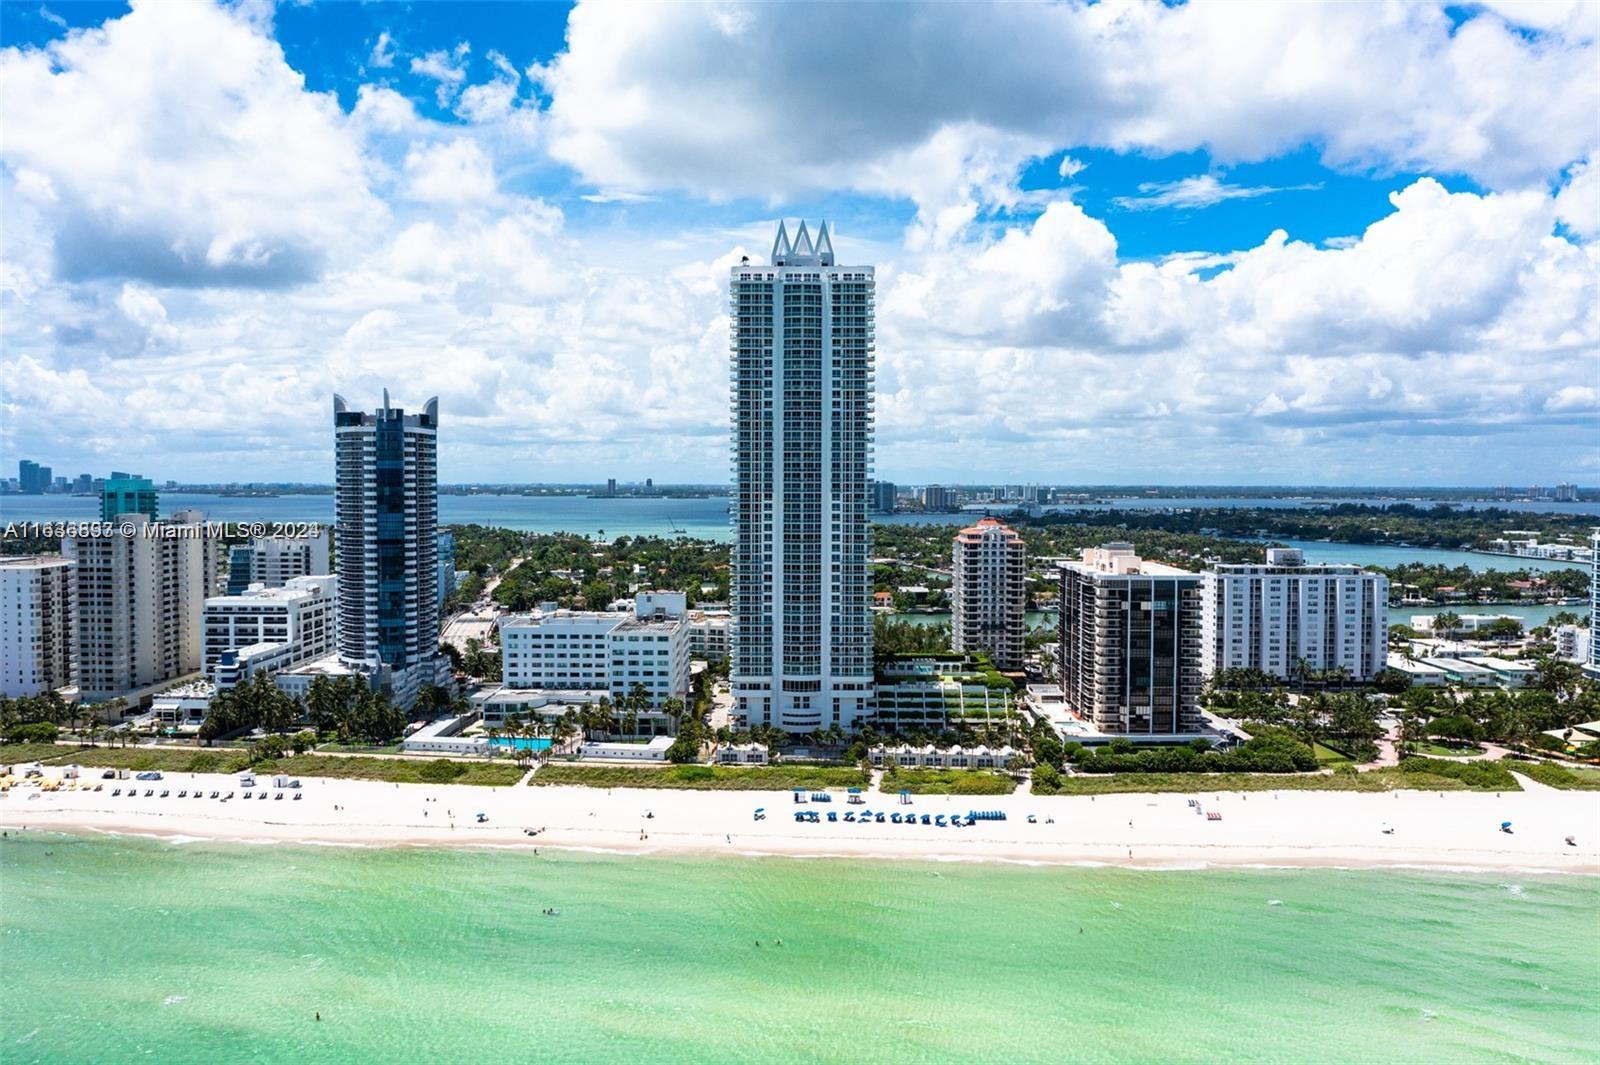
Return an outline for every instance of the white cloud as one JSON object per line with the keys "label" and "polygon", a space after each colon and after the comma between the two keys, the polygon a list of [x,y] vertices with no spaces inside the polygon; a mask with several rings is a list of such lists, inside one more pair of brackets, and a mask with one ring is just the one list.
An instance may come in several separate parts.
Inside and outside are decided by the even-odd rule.
{"label": "white cloud", "polygon": [[1139,195],[1118,197],[1112,201],[1118,206],[1128,210],[1144,210],[1164,208],[1195,209],[1208,207],[1228,200],[1260,197],[1282,192],[1311,191],[1321,188],[1321,184],[1304,184],[1280,187],[1268,186],[1246,186],[1227,183],[1210,174],[1203,174],[1168,182],[1143,183],[1138,186]]}
{"label": "white cloud", "polygon": [[1084,170],[1088,164],[1064,154],[1058,167],[1058,176],[1064,180],[1069,180]]}
{"label": "white cloud", "polygon": [[377,38],[369,55],[368,62],[372,67],[385,69],[394,66],[396,55],[393,39],[388,31],[382,31]]}
{"label": "white cloud", "polygon": [[470,52],[470,43],[462,41],[453,50],[447,51],[442,49],[431,51],[420,57],[412,57],[409,70],[414,74],[437,82],[436,96],[439,107],[446,107],[466,77],[465,61]]}
{"label": "white cloud", "polygon": [[497,186],[490,158],[475,141],[462,137],[442,144],[412,148],[405,158],[404,167],[409,179],[407,194],[413,199],[430,203],[450,205],[483,205],[496,196]]}
{"label": "white cloud", "polygon": [[[1001,202],[1023,161],[1064,148],[1094,146],[1162,153],[1206,149],[1220,162],[1263,159],[1314,142],[1332,165],[1459,172],[1500,188],[1547,179],[1595,147],[1594,40],[1552,33],[1533,41],[1489,14],[1454,28],[1443,9],[1425,4],[1138,4],[1113,0],[1099,5],[615,5],[580,3],[569,18],[568,51],[533,72],[550,95],[551,152],[602,189],[645,191],[684,189],[696,195],[786,197],[843,186],[915,198],[929,226],[941,211],[963,205],[973,191]],[[932,157],[932,181],[916,180],[906,164]]]}
{"label": "white cloud", "polygon": [[53,190],[51,221],[57,272],[64,278],[129,277],[166,285],[232,284],[277,286],[311,279],[352,239],[381,223],[385,209],[367,190],[359,144],[332,94],[306,93],[301,77],[287,66],[277,45],[251,27],[208,5],[138,2],[128,15],[40,48],[9,48],[0,52],[6,99],[0,157],[24,187]]}
{"label": "white cloud", "polygon": [[1592,153],[1587,159],[1574,165],[1571,169],[1567,180],[1558,193],[1556,199],[1556,212],[1561,221],[1582,237],[1592,239],[1600,235],[1600,167]]}

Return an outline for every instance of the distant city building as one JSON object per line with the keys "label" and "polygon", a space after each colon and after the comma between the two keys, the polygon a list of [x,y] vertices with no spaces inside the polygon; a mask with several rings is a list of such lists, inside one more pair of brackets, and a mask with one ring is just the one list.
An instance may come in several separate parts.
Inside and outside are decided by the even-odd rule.
{"label": "distant city building", "polygon": [[737,716],[750,726],[766,725],[795,733],[854,726],[871,705],[874,688],[867,518],[874,379],[874,272],[871,266],[837,266],[826,222],[813,240],[803,222],[792,241],[780,222],[769,266],[742,263],[731,270],[734,474],[732,592],[735,627],[731,678]]}
{"label": "distant city building", "polygon": [[615,496],[617,493],[617,482],[616,478],[608,478],[606,486],[606,494],[609,496]]}
{"label": "distant city building", "polygon": [[937,485],[929,485],[922,488],[919,493],[919,498],[924,510],[931,512],[942,512],[956,509],[956,502],[955,493],[953,489]]}
{"label": "distant city building", "polygon": [[330,654],[335,648],[337,590],[335,578],[330,574],[293,577],[278,587],[255,585],[241,593],[208,598],[204,607],[203,667],[218,690],[226,690],[260,672],[275,673]]}
{"label": "distant city building", "polygon": [[452,531],[440,529],[436,535],[436,596],[438,609],[442,610],[445,602],[457,589],[455,540]]}
{"label": "distant city building", "polygon": [[1554,488],[1553,500],[1560,502],[1575,502],[1579,499],[1578,485],[1571,483],[1561,483]]}
{"label": "distant city building", "polygon": [[94,490],[94,479],[91,474],[83,473],[76,478],[73,485],[73,492],[76,494],[91,494]]}
{"label": "distant city building", "polygon": [[1084,550],[1082,561],[1065,563],[1062,572],[1060,614],[1060,682],[1068,707],[1102,733],[1149,736],[1194,733],[1203,729],[1198,705],[1203,683],[1201,668],[1202,618],[1200,575],[1140,558],[1128,542]]}
{"label": "distant city building", "polygon": [[159,519],[158,494],[153,482],[146,478],[114,474],[102,484],[100,520],[109,522],[124,514],[142,514],[153,521]]}
{"label": "distant city building", "polygon": [[52,478],[52,468],[24,459],[19,462],[19,491],[25,494],[42,494],[48,491]]}
{"label": "distant city building", "polygon": [[1301,672],[1345,669],[1353,680],[1368,681],[1386,666],[1388,579],[1353,565],[1310,565],[1299,549],[1269,548],[1265,564],[1224,564],[1214,566],[1202,576],[1202,670],[1206,676],[1224,668],[1251,668],[1288,680],[1299,679]]}
{"label": "distant city building", "polygon": [[998,669],[1012,671],[1023,669],[1026,595],[1026,552],[1021,536],[997,519],[985,518],[958,533],[953,542],[952,595],[952,649],[965,653],[985,652]]}
{"label": "distant city building", "polygon": [[150,688],[200,670],[202,663],[202,618],[205,600],[217,592],[221,540],[210,536],[198,511],[178,511],[164,522],[152,522],[143,514],[133,515],[131,536],[119,527],[90,536],[71,536],[63,538],[63,555],[77,563],[75,624],[79,687],[84,701],[97,702],[120,697],[135,701]]}
{"label": "distant city building", "polygon": [[74,622],[76,575],[73,560],[51,556],[0,557],[0,695],[13,698],[38,695],[53,690],[69,687],[75,682]]}
{"label": "distant city building", "polygon": [[421,413],[411,414],[391,405],[385,389],[382,408],[369,412],[350,410],[343,396],[334,396],[336,480],[336,564],[338,580],[338,657],[345,667],[363,673],[401,705],[410,706],[422,684],[449,680],[446,665],[439,654],[439,617],[437,607],[437,397],[428,399]]}
{"label": "distant city building", "polygon": [[889,514],[894,513],[896,509],[896,502],[897,486],[892,482],[874,480],[871,484],[872,502],[872,508],[876,513]]}
{"label": "distant city building", "polygon": [[275,589],[298,577],[331,574],[329,530],[320,528],[303,537],[258,537],[246,544],[233,546],[230,551],[227,595],[241,595],[254,584]]}
{"label": "distant city building", "polygon": [[689,690],[690,626],[685,617],[685,598],[682,592],[645,591],[637,595],[633,612],[549,610],[501,618],[502,684],[510,690],[590,690],[607,692],[614,701],[628,697],[639,684],[649,693],[651,707],[659,707],[668,698],[686,698]]}

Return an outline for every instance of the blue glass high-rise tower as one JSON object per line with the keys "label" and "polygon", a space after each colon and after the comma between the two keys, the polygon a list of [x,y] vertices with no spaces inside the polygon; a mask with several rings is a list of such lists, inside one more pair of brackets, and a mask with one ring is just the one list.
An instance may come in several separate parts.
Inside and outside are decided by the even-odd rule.
{"label": "blue glass high-rise tower", "polygon": [[336,569],[338,580],[338,655],[344,664],[372,675],[399,703],[409,704],[421,684],[435,681],[438,659],[436,434],[438,422],[438,398],[429,399],[419,415],[391,406],[386,389],[382,408],[372,412],[350,411],[342,396],[334,396],[336,444]]}

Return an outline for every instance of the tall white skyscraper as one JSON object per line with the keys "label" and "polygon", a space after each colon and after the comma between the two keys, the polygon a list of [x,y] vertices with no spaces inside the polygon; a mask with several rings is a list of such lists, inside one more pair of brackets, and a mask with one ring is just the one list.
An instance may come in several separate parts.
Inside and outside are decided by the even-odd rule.
{"label": "tall white skyscraper", "polygon": [[153,522],[145,514],[126,514],[98,534],[64,537],[62,554],[77,563],[75,621],[80,697],[90,703],[120,697],[135,701],[155,686],[200,670],[202,663],[202,619],[205,600],[218,592],[221,544],[196,511],[178,511],[168,520]]}
{"label": "tall white skyscraper", "polygon": [[0,694],[8,697],[31,696],[72,685],[74,678],[75,562],[58,557],[22,556],[0,559]]}
{"label": "tall white skyscraper", "polygon": [[371,412],[351,411],[342,396],[334,395],[336,462],[336,563],[338,583],[338,657],[345,666],[368,674],[401,705],[410,705],[420,686],[438,678],[437,523],[436,433],[438,425],[438,398],[430,398],[419,415],[391,406],[385,389],[383,407]]}
{"label": "tall white skyscraper", "polygon": [[1591,554],[1590,619],[1588,646],[1589,657],[1585,670],[1592,678],[1600,679],[1600,529],[1596,529],[1590,536],[1589,543]]}
{"label": "tall white skyscraper", "polygon": [[733,572],[734,644],[731,676],[737,711],[749,726],[769,725],[793,732],[853,726],[869,710],[874,691],[870,607],[868,497],[872,445],[874,378],[874,272],[871,266],[837,266],[826,222],[813,240],[803,221],[792,241],[781,222],[767,267],[742,263],[731,271],[731,309],[735,539]]}
{"label": "tall white skyscraper", "polygon": [[962,530],[954,539],[952,555],[952,649],[965,653],[986,652],[996,667],[1002,670],[1022,670],[1025,647],[1026,551],[1021,535],[995,518],[985,517],[973,526]]}

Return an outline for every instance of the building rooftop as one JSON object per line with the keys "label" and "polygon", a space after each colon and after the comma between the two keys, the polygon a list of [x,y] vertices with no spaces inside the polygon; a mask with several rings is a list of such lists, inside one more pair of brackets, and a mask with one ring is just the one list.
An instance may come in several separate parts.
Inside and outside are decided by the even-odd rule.
{"label": "building rooftop", "polygon": [[76,564],[74,560],[52,555],[31,555],[27,556],[8,556],[0,559],[0,568],[16,570],[58,568],[72,566]]}

